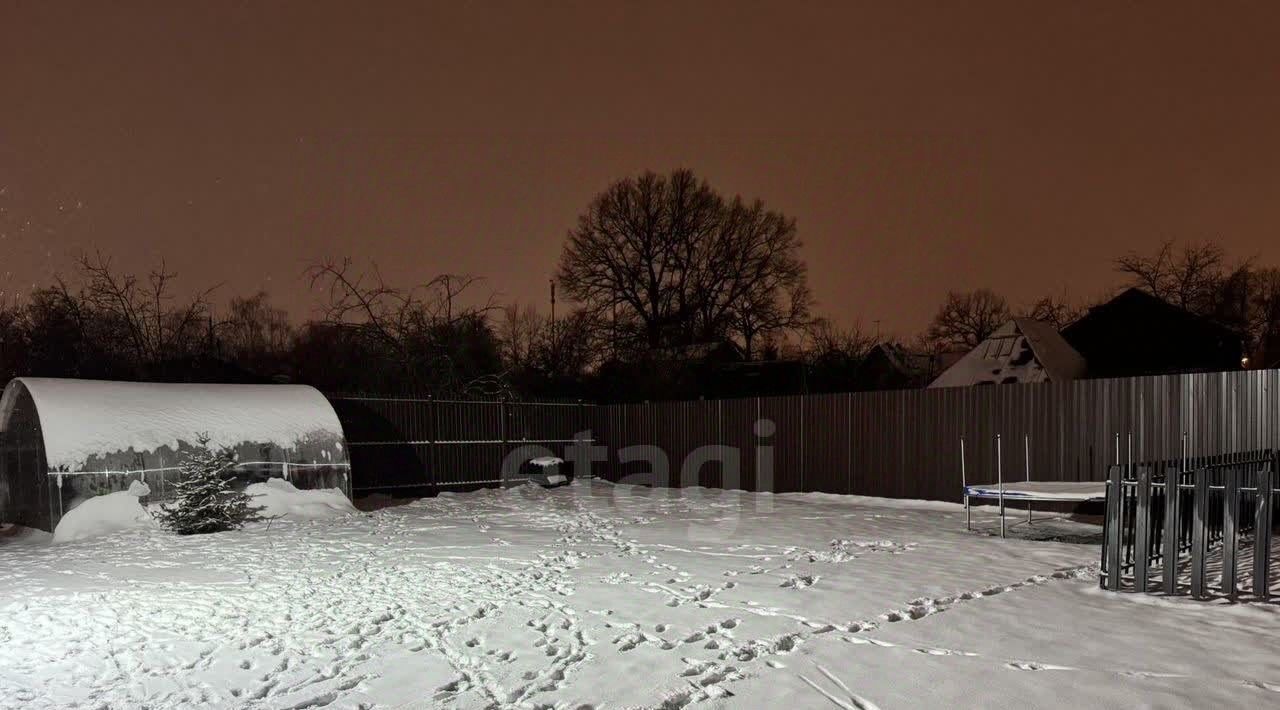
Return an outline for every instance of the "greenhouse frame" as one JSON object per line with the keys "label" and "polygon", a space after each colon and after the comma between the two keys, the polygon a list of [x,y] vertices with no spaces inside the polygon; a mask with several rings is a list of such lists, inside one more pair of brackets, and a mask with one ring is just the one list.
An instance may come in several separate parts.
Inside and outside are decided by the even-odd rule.
{"label": "greenhouse frame", "polygon": [[342,427],[329,401],[313,387],[297,385],[173,384],[22,377],[9,381],[0,400],[0,522],[53,531],[63,515],[87,498],[129,488],[131,482],[141,480],[152,490],[148,502],[163,501],[171,493],[181,455],[206,435],[212,448],[227,449],[235,457],[234,474],[237,486],[282,476],[299,488],[337,488],[351,496],[350,467]]}

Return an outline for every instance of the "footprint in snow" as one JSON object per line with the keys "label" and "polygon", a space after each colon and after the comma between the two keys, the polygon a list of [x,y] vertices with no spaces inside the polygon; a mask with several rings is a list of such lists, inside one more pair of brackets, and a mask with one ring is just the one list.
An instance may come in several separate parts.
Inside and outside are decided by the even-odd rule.
{"label": "footprint in snow", "polygon": [[871,638],[852,636],[841,637],[846,642],[857,645],[870,645],[888,648],[896,646],[896,644]]}
{"label": "footprint in snow", "polygon": [[1064,666],[1034,662],[1025,662],[1016,661],[1006,663],[1005,667],[1011,669],[1029,671],[1054,670],[1076,670],[1073,668]]}
{"label": "footprint in snow", "polygon": [[947,649],[935,648],[916,648],[915,652],[928,655],[941,656],[956,656],[975,657],[979,655],[977,653]]}
{"label": "footprint in snow", "polygon": [[783,582],[780,587],[785,588],[804,589],[809,587],[816,583],[821,577],[817,575],[793,575]]}

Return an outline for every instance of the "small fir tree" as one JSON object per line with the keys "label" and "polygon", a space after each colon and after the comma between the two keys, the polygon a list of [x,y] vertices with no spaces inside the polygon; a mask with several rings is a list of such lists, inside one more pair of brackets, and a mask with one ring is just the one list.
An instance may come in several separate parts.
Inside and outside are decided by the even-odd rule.
{"label": "small fir tree", "polygon": [[157,517],[161,525],[168,530],[182,535],[211,533],[239,529],[246,523],[260,519],[259,508],[250,506],[250,497],[242,491],[234,489],[226,474],[234,464],[234,456],[227,449],[211,450],[208,434],[200,434],[196,446],[182,453],[179,463],[180,477],[175,485],[176,497],[172,504],[162,505]]}

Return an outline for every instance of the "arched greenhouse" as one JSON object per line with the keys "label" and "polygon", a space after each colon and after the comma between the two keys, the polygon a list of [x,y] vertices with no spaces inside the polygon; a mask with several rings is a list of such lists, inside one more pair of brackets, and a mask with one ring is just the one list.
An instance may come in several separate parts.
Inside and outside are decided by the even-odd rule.
{"label": "arched greenhouse", "polygon": [[283,476],[299,488],[340,488],[350,497],[349,464],[341,424],[327,399],[313,387],[294,385],[162,384],[23,377],[9,381],[0,400],[0,521],[53,531],[62,515],[86,498],[128,488],[132,481],[142,480],[152,489],[151,500],[164,500],[177,475],[179,455],[206,434],[212,448],[228,447],[235,454],[237,479],[245,483]]}

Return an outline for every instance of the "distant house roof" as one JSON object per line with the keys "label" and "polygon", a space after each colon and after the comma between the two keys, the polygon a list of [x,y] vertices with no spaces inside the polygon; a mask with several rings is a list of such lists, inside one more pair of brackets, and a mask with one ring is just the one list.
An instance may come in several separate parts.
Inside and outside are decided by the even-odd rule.
{"label": "distant house roof", "polygon": [[1130,288],[1104,303],[1090,309],[1087,314],[1063,330],[1062,335],[1073,348],[1088,360],[1090,377],[1119,377],[1203,371],[1223,371],[1240,369],[1243,348],[1240,336],[1228,328],[1136,288]]}
{"label": "distant house roof", "polygon": [[1086,369],[1085,359],[1070,346],[1052,326],[1032,319],[1016,318],[1006,323],[935,379],[929,387],[961,387],[977,385],[1024,383],[1073,380],[1084,376]]}
{"label": "distant house roof", "polygon": [[933,353],[915,351],[899,343],[883,342],[872,347],[858,367],[856,383],[858,389],[873,390],[915,388],[926,386],[941,372],[964,356],[965,351]]}

